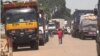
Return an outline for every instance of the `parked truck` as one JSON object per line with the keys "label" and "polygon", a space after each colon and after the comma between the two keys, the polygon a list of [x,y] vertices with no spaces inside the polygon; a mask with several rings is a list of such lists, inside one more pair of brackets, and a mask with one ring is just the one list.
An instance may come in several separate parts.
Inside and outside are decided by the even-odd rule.
{"label": "parked truck", "polygon": [[51,33],[51,30],[54,34],[58,33],[55,31],[59,28],[62,28],[63,29],[65,21],[65,19],[58,18],[54,18],[54,19],[49,20],[49,24],[48,28],[50,31]]}
{"label": "parked truck", "polygon": [[87,37],[91,38],[96,39],[96,35],[97,35],[96,33],[97,29],[97,17],[92,13],[88,13],[84,15],[81,15],[80,20],[79,27],[79,31],[80,35],[79,38],[83,39],[87,39],[85,38]]}
{"label": "parked truck", "polygon": [[8,1],[3,3],[3,7],[2,18],[1,20],[3,24],[4,23],[5,24],[5,28],[6,34],[8,38],[9,39],[13,40],[10,42],[12,42],[12,46],[13,50],[17,50],[19,48],[17,47],[29,46],[33,49],[37,49],[35,50],[39,49],[39,40],[38,36],[39,38],[38,33],[38,3],[37,5],[38,1],[36,0],[31,0],[33,1],[29,0],[31,1],[24,1],[20,2],[14,1],[10,2]]}
{"label": "parked truck", "polygon": [[73,37],[78,37],[79,35],[79,26],[81,14],[82,15],[89,13],[93,13],[93,10],[80,10],[76,9],[72,16],[73,20],[73,27],[71,31]]}
{"label": "parked truck", "polygon": [[39,17],[38,22],[39,20],[39,41],[40,45],[44,45],[47,41],[48,43],[48,38],[49,40],[48,36],[47,23],[48,25],[47,21],[48,21],[47,17],[46,17],[44,12],[43,9],[39,9]]}
{"label": "parked truck", "polygon": [[63,28],[64,27],[65,19],[57,18],[51,19],[52,22],[58,22],[57,25],[60,25],[56,28]]}
{"label": "parked truck", "polygon": [[97,15],[97,35],[96,42],[97,52],[97,56],[100,56],[100,0],[98,0],[98,6],[96,7],[99,7],[94,9],[94,14]]}

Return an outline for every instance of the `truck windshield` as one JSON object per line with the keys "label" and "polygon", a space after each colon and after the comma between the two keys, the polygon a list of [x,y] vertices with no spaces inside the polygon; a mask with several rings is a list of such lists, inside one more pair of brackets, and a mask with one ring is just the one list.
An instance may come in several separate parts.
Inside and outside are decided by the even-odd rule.
{"label": "truck windshield", "polygon": [[11,23],[22,22],[30,22],[36,20],[36,14],[31,12],[32,13],[13,13],[7,14],[7,15],[6,19],[7,23]]}
{"label": "truck windshield", "polygon": [[47,26],[55,26],[55,24],[50,24]]}

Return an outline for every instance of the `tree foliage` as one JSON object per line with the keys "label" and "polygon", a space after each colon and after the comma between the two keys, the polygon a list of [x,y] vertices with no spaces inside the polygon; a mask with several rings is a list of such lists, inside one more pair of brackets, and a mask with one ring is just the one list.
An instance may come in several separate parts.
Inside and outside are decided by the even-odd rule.
{"label": "tree foliage", "polygon": [[70,17],[70,9],[66,8],[65,4],[66,6],[65,0],[39,0],[39,5],[44,9],[45,13],[46,13],[50,16],[48,17],[57,18],[65,18],[65,19]]}

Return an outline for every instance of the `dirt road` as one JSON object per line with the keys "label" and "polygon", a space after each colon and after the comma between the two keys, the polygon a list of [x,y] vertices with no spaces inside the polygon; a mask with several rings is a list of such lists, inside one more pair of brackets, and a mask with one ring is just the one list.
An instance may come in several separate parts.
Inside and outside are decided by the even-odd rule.
{"label": "dirt road", "polygon": [[54,36],[54,38],[50,38],[50,41],[44,46],[40,46],[40,49],[38,50],[26,50],[18,51],[13,53],[14,56],[97,56],[96,51],[96,45],[95,40],[81,40],[77,38],[74,38],[69,35],[65,35],[63,39],[63,43],[61,46],[58,42],[57,36]]}

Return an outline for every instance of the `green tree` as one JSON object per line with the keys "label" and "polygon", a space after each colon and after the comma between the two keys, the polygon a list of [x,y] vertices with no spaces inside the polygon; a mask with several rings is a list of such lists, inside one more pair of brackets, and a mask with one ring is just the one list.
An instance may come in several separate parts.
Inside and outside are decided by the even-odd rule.
{"label": "green tree", "polygon": [[65,4],[66,6],[65,0],[39,0],[39,5],[44,9],[45,13],[46,13],[50,16],[48,17],[59,18],[65,18],[65,19],[70,17],[70,9],[66,8]]}

